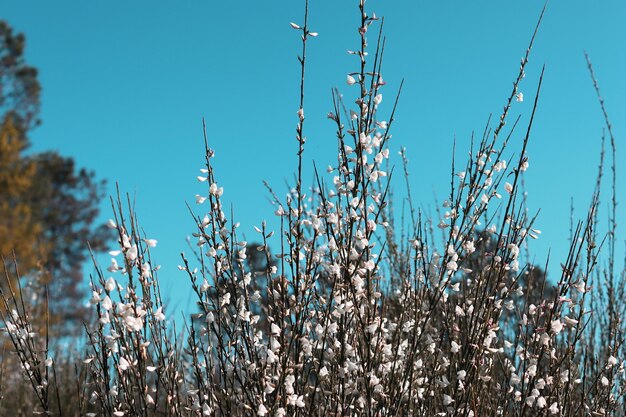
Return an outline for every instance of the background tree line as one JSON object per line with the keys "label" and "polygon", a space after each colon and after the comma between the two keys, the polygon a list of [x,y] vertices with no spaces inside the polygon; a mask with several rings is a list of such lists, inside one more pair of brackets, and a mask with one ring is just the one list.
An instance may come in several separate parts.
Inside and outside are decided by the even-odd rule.
{"label": "background tree line", "polygon": [[[40,124],[41,92],[37,69],[29,65],[24,59],[25,36],[15,32],[7,22],[0,21],[0,251],[9,274],[15,280],[17,266],[27,296],[42,299],[48,291],[51,328],[62,334],[67,334],[85,315],[84,298],[83,265],[88,256],[88,242],[93,251],[101,251],[112,234],[102,225],[97,225],[98,208],[105,191],[105,181],[96,179],[94,171],[77,167],[75,161],[54,151],[36,153],[31,151],[29,135]],[[6,282],[1,288],[7,289]]]}

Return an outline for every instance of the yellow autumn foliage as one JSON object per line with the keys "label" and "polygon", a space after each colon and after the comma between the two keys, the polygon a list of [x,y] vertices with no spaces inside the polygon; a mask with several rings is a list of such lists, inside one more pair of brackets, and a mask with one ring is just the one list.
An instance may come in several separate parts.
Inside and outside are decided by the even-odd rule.
{"label": "yellow autumn foliage", "polygon": [[45,257],[47,251],[44,243],[39,239],[42,232],[42,225],[38,223],[27,198],[35,181],[37,180],[35,163],[22,157],[22,152],[26,145],[26,139],[24,133],[9,114],[3,121],[0,127],[0,237],[0,254],[6,260],[10,262],[15,254],[19,260],[20,271],[27,272],[36,269],[39,261]]}

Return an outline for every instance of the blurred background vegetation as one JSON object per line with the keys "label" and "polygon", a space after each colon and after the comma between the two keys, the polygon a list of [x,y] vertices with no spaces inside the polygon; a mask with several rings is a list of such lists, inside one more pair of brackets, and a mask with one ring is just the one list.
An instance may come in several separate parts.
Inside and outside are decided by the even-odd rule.
{"label": "blurred background vegetation", "polygon": [[[95,253],[105,248],[105,244],[112,236],[109,230],[95,223],[103,196],[105,182],[96,178],[95,173],[89,169],[77,167],[73,159],[52,151],[42,152],[30,152],[29,133],[41,123],[39,118],[41,89],[36,68],[29,66],[24,57],[26,42],[24,34],[14,32],[9,23],[0,20],[0,253],[11,276],[15,276],[12,269],[19,268],[25,296],[43,300],[48,291],[51,335],[64,336],[80,330],[82,321],[86,318],[84,264],[88,257],[89,246]],[[5,282],[2,289],[8,289]]]}

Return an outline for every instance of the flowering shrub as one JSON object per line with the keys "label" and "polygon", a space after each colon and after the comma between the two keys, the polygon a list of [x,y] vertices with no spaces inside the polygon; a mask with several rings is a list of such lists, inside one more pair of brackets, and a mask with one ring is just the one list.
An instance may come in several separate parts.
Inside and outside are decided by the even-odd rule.
{"label": "flowering shrub", "polygon": [[[470,150],[469,158],[459,167],[454,160],[449,194],[436,221],[412,207],[409,189],[410,220],[404,221],[394,215],[390,181],[394,171],[389,150],[397,96],[383,113],[382,30],[377,31],[373,48],[367,38],[379,22],[375,14],[369,14],[360,0],[359,50],[351,51],[359,65],[345,80],[357,97],[350,107],[336,91],[328,118],[337,126],[337,162],[324,173],[315,170],[315,187],[304,189],[302,156],[305,149],[305,73],[307,44],[318,34],[310,30],[306,11],[302,24],[291,23],[302,39],[300,105],[297,112],[298,170],[295,184],[284,200],[271,190],[278,230],[272,232],[266,224],[255,228],[259,243],[253,245],[240,239],[237,224],[225,214],[218,175],[213,168],[214,151],[206,147],[206,163],[197,179],[208,187],[195,201],[207,211],[195,217],[196,254],[191,260],[183,256],[180,269],[188,276],[199,310],[180,332],[170,327],[149,249],[158,243],[142,235],[132,210],[125,210],[120,197],[109,225],[117,233],[119,246],[108,268],[98,270],[90,285],[96,321],[86,326],[85,355],[75,369],[76,401],[63,401],[54,361],[46,343],[43,356],[19,295],[3,293],[5,326],[42,413],[121,416],[329,416],[362,415],[367,416],[624,415],[623,284],[615,281],[615,197],[608,236],[598,237],[597,212],[604,154],[587,218],[577,224],[557,282],[547,282],[545,272],[527,262],[527,240],[540,237],[520,190],[523,173],[530,167],[527,149],[542,82],[541,74],[527,128],[518,136],[519,119],[508,125],[511,102],[525,100],[519,89],[534,39],[533,35],[501,115]],[[605,269],[597,270],[600,250],[607,243],[610,261]],[[409,175],[404,150],[400,154],[405,175]],[[250,250],[263,265],[253,268]]]}

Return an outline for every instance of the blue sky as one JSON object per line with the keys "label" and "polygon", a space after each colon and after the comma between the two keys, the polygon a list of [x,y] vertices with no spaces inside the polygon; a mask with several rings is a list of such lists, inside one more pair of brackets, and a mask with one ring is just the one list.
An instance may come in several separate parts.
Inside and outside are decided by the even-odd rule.
{"label": "blue sky", "polygon": [[[122,190],[136,194],[139,219],[147,233],[160,241],[153,255],[163,266],[160,276],[174,304],[188,302],[186,277],[177,270],[180,251],[188,251],[184,240],[194,229],[185,205],[204,189],[195,179],[203,163],[202,117],[206,117],[210,142],[217,154],[217,174],[239,222],[252,241],[254,226],[273,216],[262,182],[264,178],[281,193],[297,168],[295,130],[299,82],[298,63],[299,39],[288,23],[302,21],[303,4],[299,1],[252,1],[108,2],[4,0],[0,16],[27,37],[27,61],[39,69],[43,91],[42,124],[31,136],[35,150],[56,149],[108,181],[111,194],[118,181]],[[383,73],[388,84],[384,104],[388,105],[402,78],[406,79],[390,149],[395,152],[405,145],[411,162],[412,192],[419,206],[432,208],[434,189],[441,198],[447,191],[453,137],[457,139],[457,160],[464,159],[472,131],[481,132],[490,113],[499,114],[544,2],[540,1],[493,1],[419,1],[369,2],[369,9],[385,17],[387,44]],[[570,198],[574,199],[577,217],[583,217],[592,192],[599,155],[603,121],[582,53],[585,49],[592,58],[618,141],[618,182],[626,162],[626,148],[623,144],[626,85],[626,3],[619,1],[553,0],[549,5],[521,89],[527,99],[513,108],[528,118],[541,66],[547,65],[543,89],[529,149],[531,165],[526,178],[530,209],[542,209],[537,225],[545,232],[534,247],[538,263],[544,263],[548,247],[552,249],[554,270],[564,255],[569,228]],[[309,173],[313,158],[321,167],[334,162],[335,132],[326,115],[331,108],[330,90],[336,86],[346,93],[345,75],[356,68],[356,60],[345,51],[358,48],[356,1],[310,1],[310,27],[320,35],[309,44],[306,104],[308,140],[304,158]],[[624,182],[618,184],[620,202],[625,199]],[[619,207],[618,221],[626,216],[625,204]],[[110,207],[104,202],[103,219],[110,217]]]}

